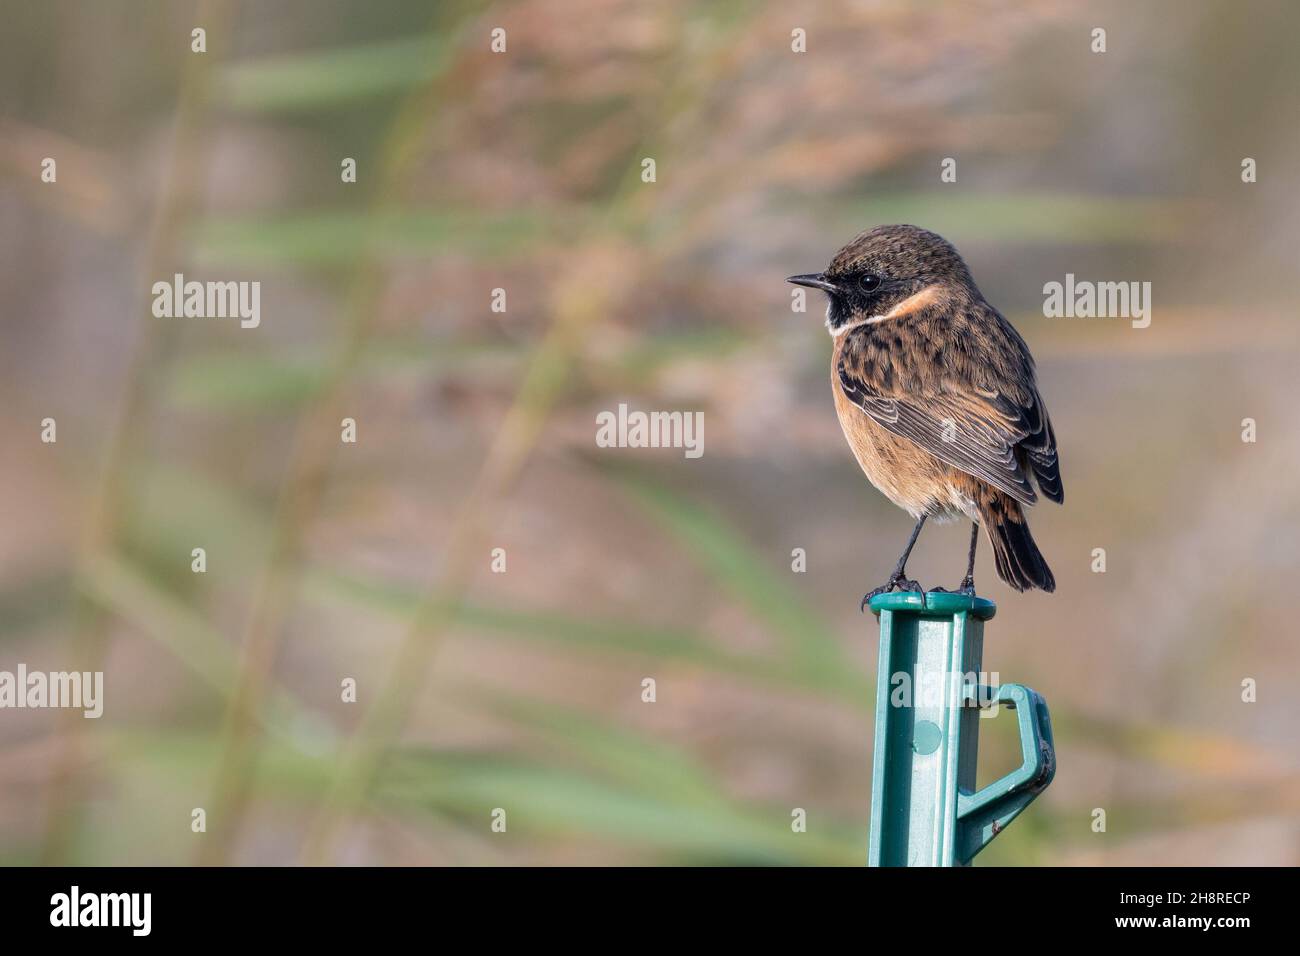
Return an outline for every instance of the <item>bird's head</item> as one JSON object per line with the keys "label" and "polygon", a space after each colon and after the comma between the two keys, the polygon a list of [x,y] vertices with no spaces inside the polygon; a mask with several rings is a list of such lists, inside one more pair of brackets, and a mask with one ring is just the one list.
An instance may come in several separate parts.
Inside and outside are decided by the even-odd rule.
{"label": "bird's head", "polygon": [[967,267],[956,249],[939,235],[912,225],[889,225],[862,232],[839,251],[823,273],[790,276],[787,282],[825,291],[830,299],[825,322],[833,336],[864,322],[896,318],[919,312],[922,308],[971,294],[978,295]]}

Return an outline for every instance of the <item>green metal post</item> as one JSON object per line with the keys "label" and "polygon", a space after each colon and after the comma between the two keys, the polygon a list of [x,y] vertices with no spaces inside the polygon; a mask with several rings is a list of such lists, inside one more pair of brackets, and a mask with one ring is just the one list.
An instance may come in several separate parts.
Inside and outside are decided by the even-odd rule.
{"label": "green metal post", "polygon": [[[880,628],[869,864],[873,866],[964,866],[1049,785],[1056,768],[1049,713],[1043,697],[1018,683],[992,687],[981,683],[983,627],[997,609],[986,599],[956,593],[908,593],[881,594],[869,602]],[[995,705],[1016,709],[1023,761],[1019,768],[975,793],[980,708]]]}

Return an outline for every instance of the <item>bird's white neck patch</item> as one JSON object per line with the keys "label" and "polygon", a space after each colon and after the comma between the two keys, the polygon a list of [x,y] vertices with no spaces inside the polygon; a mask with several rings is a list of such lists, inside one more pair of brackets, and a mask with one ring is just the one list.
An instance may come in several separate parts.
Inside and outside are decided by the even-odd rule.
{"label": "bird's white neck patch", "polygon": [[888,313],[870,316],[843,324],[838,328],[833,328],[830,323],[830,309],[828,305],[826,325],[833,339],[837,338],[850,331],[865,325],[875,324],[896,317],[904,313],[898,312],[897,307]]}
{"label": "bird's white neck patch", "polygon": [[898,303],[886,313],[869,316],[846,323],[837,328],[831,326],[830,319],[832,306],[828,304],[826,315],[826,324],[832,338],[837,338],[848,332],[861,326],[875,324],[907,315],[922,310],[935,302],[939,287],[931,285],[924,288]]}

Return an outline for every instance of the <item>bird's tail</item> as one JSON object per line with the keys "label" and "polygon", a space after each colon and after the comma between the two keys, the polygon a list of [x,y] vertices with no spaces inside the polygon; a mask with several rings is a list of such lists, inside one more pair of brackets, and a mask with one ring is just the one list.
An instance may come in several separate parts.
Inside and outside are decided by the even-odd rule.
{"label": "bird's tail", "polygon": [[1036,587],[1048,592],[1055,591],[1055,578],[1031,535],[1020,503],[999,491],[988,489],[989,493],[979,503],[980,515],[994,551],[997,571],[1002,580],[1018,591],[1025,591]]}

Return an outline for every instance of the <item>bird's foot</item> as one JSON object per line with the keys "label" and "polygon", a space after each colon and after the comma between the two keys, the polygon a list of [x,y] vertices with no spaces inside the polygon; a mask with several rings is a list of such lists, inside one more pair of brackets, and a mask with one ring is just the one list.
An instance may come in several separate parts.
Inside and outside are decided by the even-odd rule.
{"label": "bird's foot", "polygon": [[961,583],[958,588],[951,592],[947,589],[942,587],[931,588],[931,592],[940,593],[952,593],[961,594],[967,596],[975,596],[976,592],[972,578],[966,577]]}
{"label": "bird's foot", "polygon": [[859,609],[864,612],[871,599],[881,594],[897,591],[908,592],[920,592],[924,600],[924,589],[918,582],[904,577],[901,572],[893,575],[885,584],[870,591],[863,597]]}

